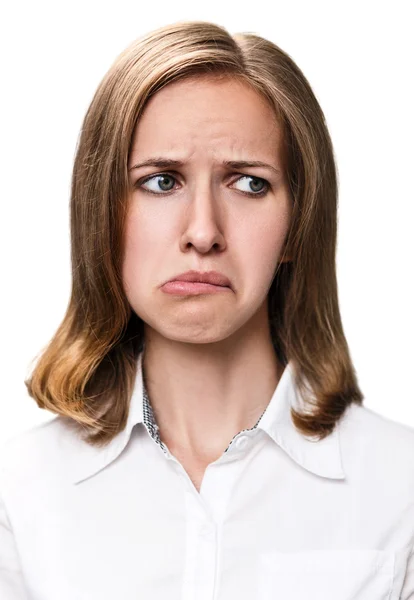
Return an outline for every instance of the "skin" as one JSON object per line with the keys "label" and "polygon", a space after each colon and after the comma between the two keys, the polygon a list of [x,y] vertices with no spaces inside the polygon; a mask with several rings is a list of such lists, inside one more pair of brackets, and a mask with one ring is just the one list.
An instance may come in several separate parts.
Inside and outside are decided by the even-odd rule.
{"label": "skin", "polygon": [[[232,438],[243,429],[253,427],[272,397],[282,372],[271,343],[268,321],[267,296],[290,223],[291,202],[283,170],[281,134],[272,109],[260,95],[244,83],[234,79],[219,80],[212,77],[174,82],[161,89],[150,100],[136,127],[128,163],[131,190],[127,220],[123,274],[124,289],[132,308],[145,322],[144,369],[147,387],[162,439],[200,483],[205,468],[222,454]],[[191,269],[220,271],[230,279],[233,289],[222,293],[180,296],[166,294],[160,287],[167,279]],[[154,156],[182,159],[186,165],[178,168],[134,167],[137,163]],[[221,165],[222,160],[260,160],[274,166],[279,173],[263,167],[251,167],[235,170]],[[254,177],[265,179],[270,185],[267,195],[250,197],[245,192],[257,193],[267,187]],[[156,177],[139,185],[146,176],[169,173],[169,178]],[[145,188],[161,194],[146,193]]]}

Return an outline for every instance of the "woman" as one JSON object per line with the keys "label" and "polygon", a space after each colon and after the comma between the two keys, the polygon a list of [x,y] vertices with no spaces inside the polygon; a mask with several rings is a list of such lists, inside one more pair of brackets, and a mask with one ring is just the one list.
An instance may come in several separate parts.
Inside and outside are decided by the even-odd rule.
{"label": "woman", "polygon": [[71,199],[73,289],[65,318],[26,383],[30,396],[58,416],[15,437],[2,448],[0,477],[0,597],[10,600],[227,599],[407,600],[414,597],[414,430],[365,408],[341,322],[335,268],[337,185],[333,149],[322,111],[304,75],[288,55],[271,42],[252,34],[230,35],[222,26],[199,21],[170,24],[139,38],[119,56],[99,86],[84,120],[74,165]]}

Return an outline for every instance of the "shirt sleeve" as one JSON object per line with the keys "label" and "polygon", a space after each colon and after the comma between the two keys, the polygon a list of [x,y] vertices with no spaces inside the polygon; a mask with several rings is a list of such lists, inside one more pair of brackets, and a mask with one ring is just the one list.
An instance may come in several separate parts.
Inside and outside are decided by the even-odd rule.
{"label": "shirt sleeve", "polygon": [[0,488],[0,598],[10,600],[30,600],[26,590],[14,537],[2,496],[2,492]]}
{"label": "shirt sleeve", "polygon": [[414,545],[413,545],[409,554],[407,564],[406,572],[401,593],[400,600],[414,600]]}

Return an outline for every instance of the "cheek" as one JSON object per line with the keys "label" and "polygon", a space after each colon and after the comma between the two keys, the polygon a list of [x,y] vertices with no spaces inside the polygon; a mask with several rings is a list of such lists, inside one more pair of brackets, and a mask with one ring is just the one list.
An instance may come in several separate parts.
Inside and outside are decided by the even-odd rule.
{"label": "cheek", "polygon": [[122,274],[125,285],[132,289],[132,283],[135,289],[138,281],[145,281],[150,275],[159,270],[165,262],[166,252],[168,245],[168,241],[171,237],[171,227],[170,220],[157,211],[144,211],[132,210],[127,217],[125,236],[125,250]]}
{"label": "cheek", "polygon": [[138,280],[137,276],[140,269],[140,257],[142,257],[142,251],[145,244],[145,240],[143,237],[143,232],[136,215],[130,213],[127,218],[124,243],[125,243],[124,254],[124,258],[122,268],[122,276],[127,294],[129,290],[133,289],[132,284]]}
{"label": "cheek", "polygon": [[[135,206],[133,205],[127,218],[127,223],[126,227],[127,235],[130,239],[138,242],[140,246],[144,246],[146,249],[150,245],[155,247],[171,236],[173,229],[173,223],[177,221],[177,216],[172,209],[173,207],[172,203],[168,204],[166,200],[158,199],[148,201],[144,198],[138,198]],[[138,201],[141,207],[138,210]]]}
{"label": "cheek", "polygon": [[289,223],[287,214],[281,213],[265,218],[261,218],[257,220],[252,219],[244,231],[239,231],[238,236],[238,243],[245,263],[251,273],[258,277],[258,276],[266,278],[272,274],[281,255]]}

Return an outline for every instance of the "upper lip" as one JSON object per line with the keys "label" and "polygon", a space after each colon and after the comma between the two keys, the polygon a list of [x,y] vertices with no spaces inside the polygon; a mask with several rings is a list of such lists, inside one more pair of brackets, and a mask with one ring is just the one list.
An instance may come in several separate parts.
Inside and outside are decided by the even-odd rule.
{"label": "upper lip", "polygon": [[207,283],[215,285],[228,287],[231,288],[231,284],[229,279],[223,274],[219,272],[215,271],[200,272],[200,271],[191,270],[184,273],[175,276],[168,280],[169,281],[180,280],[178,281],[196,282]]}

